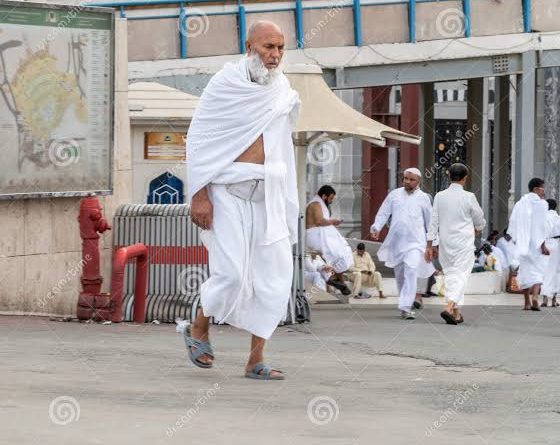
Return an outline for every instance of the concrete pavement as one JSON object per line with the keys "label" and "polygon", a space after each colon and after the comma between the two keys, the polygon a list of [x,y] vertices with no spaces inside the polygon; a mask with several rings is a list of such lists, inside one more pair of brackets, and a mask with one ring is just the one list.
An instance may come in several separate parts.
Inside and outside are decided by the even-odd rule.
{"label": "concrete pavement", "polygon": [[313,307],[313,323],[279,328],[268,349],[268,362],[286,371],[288,378],[283,382],[250,381],[241,377],[249,341],[249,335],[226,326],[212,327],[212,341],[217,354],[215,370],[197,369],[187,361],[184,344],[172,325],[107,325],[55,322],[33,317],[0,317],[1,359],[0,402],[2,423],[0,442],[12,445],[29,444],[221,444],[422,444],[557,444],[560,421],[560,379],[557,372],[560,359],[560,309],[549,308],[539,313],[523,312],[519,307],[497,306],[473,306],[465,308],[465,325],[455,327],[442,324],[438,306],[427,306],[415,321],[399,320],[395,307],[389,305],[361,308]]}

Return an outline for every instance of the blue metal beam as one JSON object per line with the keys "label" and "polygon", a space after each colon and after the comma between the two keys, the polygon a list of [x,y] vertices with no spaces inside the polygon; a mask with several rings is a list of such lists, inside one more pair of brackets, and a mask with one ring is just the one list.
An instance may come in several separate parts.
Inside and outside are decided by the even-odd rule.
{"label": "blue metal beam", "polygon": [[243,5],[239,5],[238,20],[239,43],[239,51],[241,54],[245,54],[246,36],[246,19],[245,8]]}
{"label": "blue metal beam", "polygon": [[353,3],[354,28],[354,37],[356,46],[362,46],[362,26],[361,15],[360,0],[354,0]]}
{"label": "blue metal beam", "polygon": [[463,0],[464,25],[465,38],[466,37],[471,37],[471,7],[470,0]]}
{"label": "blue metal beam", "polygon": [[523,14],[524,32],[529,33],[532,31],[531,28],[531,0],[523,0]]}
{"label": "blue metal beam", "polygon": [[120,18],[126,18],[124,6],[121,6],[120,9]]}
{"label": "blue metal beam", "polygon": [[296,33],[296,40],[298,49],[304,48],[304,43],[303,20],[303,15],[302,0],[296,0],[295,9]]}
{"label": "blue metal beam", "polygon": [[416,42],[416,0],[409,0],[408,5],[408,16],[409,36],[409,40],[412,44]]}
{"label": "blue metal beam", "polygon": [[187,59],[187,16],[186,11],[184,7],[184,3],[180,2],[179,28],[180,36],[179,35],[180,41],[180,55],[182,59]]}

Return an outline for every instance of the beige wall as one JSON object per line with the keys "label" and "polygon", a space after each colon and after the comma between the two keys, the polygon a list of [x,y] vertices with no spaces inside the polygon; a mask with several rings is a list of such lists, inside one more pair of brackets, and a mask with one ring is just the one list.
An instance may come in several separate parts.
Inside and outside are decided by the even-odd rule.
{"label": "beige wall", "polygon": [[540,31],[544,32],[551,31],[558,31],[560,28],[560,0],[532,0],[531,17],[531,26],[534,31]]}
{"label": "beige wall", "polygon": [[187,57],[197,57],[213,55],[239,54],[239,42],[237,26],[237,15],[228,15],[222,16],[193,17],[187,18]]}
{"label": "beige wall", "polygon": [[[0,302],[0,312],[74,315],[80,289],[81,259],[81,242],[77,218],[80,204],[80,198],[46,198],[14,201],[0,201]],[[101,198],[106,218],[111,222],[115,207],[131,199],[131,166],[127,98],[128,90],[126,22],[116,19],[115,108],[114,163],[113,168],[115,196]],[[102,255],[102,274],[105,280],[104,288],[108,289],[110,280],[112,233],[107,232],[101,236]]]}
{"label": "beige wall", "polygon": [[504,1],[500,3],[493,0],[471,0],[471,36],[477,36],[518,33],[523,32],[523,22],[522,5],[521,1]]}
{"label": "beige wall", "polygon": [[364,44],[372,44],[389,42],[394,43],[399,43],[408,42],[409,38],[408,23],[408,6],[405,4],[393,5],[367,6],[361,7],[362,21],[362,38]]}
{"label": "beige wall", "polygon": [[[128,56],[130,61],[172,59],[180,57],[180,27],[178,23],[178,19],[151,19],[149,20],[128,20],[128,44],[129,52]],[[149,16],[149,9],[145,14]]]}
{"label": "beige wall", "polygon": [[312,48],[317,47],[354,46],[353,12],[351,8],[331,8],[329,9],[304,10],[303,15],[303,23],[305,47]]}

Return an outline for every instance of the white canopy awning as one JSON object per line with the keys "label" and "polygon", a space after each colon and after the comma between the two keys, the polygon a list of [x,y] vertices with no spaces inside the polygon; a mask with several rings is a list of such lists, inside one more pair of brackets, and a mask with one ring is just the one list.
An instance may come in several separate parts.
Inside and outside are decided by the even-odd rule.
{"label": "white canopy awning", "polygon": [[420,137],[402,132],[369,118],[345,103],[337,97],[324,81],[321,69],[315,66],[299,66],[295,65],[284,69],[292,87],[298,92],[302,103],[295,136],[298,145],[305,145],[322,138],[335,140],[347,137],[357,137],[382,147],[386,145],[386,138],[393,139],[418,145],[421,141]]}

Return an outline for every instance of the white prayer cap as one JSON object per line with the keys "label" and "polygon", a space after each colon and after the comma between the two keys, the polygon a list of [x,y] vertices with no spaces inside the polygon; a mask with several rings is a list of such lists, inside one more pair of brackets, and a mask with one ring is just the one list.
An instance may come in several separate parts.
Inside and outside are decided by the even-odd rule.
{"label": "white prayer cap", "polygon": [[421,172],[418,168],[413,167],[405,169],[404,173],[410,173],[415,175],[419,177],[420,179],[422,176]]}

